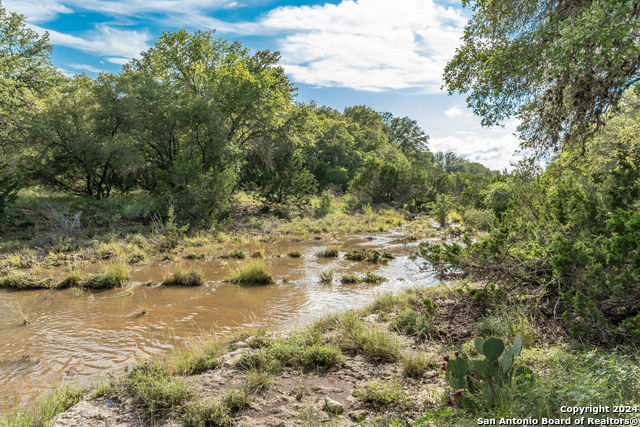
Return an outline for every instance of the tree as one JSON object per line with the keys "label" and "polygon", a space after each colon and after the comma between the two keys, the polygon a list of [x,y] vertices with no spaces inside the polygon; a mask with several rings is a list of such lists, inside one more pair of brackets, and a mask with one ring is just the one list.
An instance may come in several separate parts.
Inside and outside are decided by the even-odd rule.
{"label": "tree", "polygon": [[39,107],[38,102],[49,91],[59,75],[51,65],[50,60],[51,46],[48,41],[48,33],[41,36],[25,26],[25,16],[6,11],[0,3],[0,146],[2,150],[0,154],[0,216],[5,213],[8,207],[15,199],[18,191],[22,184],[23,178],[18,165],[21,146],[19,144],[23,142],[34,111]]}
{"label": "tree", "polygon": [[433,162],[433,155],[428,148],[428,141],[429,137],[418,125],[416,121],[406,117],[401,118],[394,117],[389,111],[381,114],[384,125],[384,130],[388,137],[390,143],[400,148],[403,154],[413,163],[420,163],[424,166],[430,166]]}
{"label": "tree", "polygon": [[499,125],[513,115],[522,120],[518,128],[523,147],[538,156],[557,151],[563,143],[577,144],[584,148],[589,136],[594,134],[604,123],[606,111],[617,106],[624,91],[640,80],[640,2],[636,0],[602,0],[596,1],[574,0],[464,0],[463,4],[473,10],[474,14],[466,26],[462,45],[445,69],[444,79],[449,92],[470,93],[466,101],[476,114],[480,115],[484,126]]}
{"label": "tree", "polygon": [[134,138],[131,133],[130,100],[123,96],[116,77],[108,74],[102,75],[95,81],[83,74],[68,80],[59,86],[56,95],[50,96],[48,106],[39,114],[31,132],[30,140],[32,148],[30,166],[33,177],[42,184],[67,193],[99,199],[110,196],[112,189],[127,191],[134,186],[141,161]]}

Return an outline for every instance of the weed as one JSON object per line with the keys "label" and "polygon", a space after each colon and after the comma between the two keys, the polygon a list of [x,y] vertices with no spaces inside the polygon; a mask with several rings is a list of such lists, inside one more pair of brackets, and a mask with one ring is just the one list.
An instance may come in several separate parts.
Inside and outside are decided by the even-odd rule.
{"label": "weed", "polygon": [[391,323],[391,327],[407,335],[414,336],[419,340],[422,340],[431,336],[433,332],[432,321],[432,316],[419,313],[410,308],[405,308]]}
{"label": "weed", "polygon": [[25,326],[30,324],[29,317],[29,310],[22,306],[18,301],[12,302],[7,301],[2,299],[2,303],[10,310],[19,318],[21,323]]}
{"label": "weed", "polygon": [[224,346],[218,342],[213,340],[206,340],[197,340],[184,347],[178,347],[174,352],[172,357],[167,363],[167,368],[170,373],[181,375],[192,375],[200,373],[216,368],[220,363],[219,358],[224,352]]}
{"label": "weed", "polygon": [[301,369],[300,373],[300,377],[298,382],[298,386],[296,392],[296,400],[300,401],[302,400],[304,396],[310,395],[311,393],[305,382],[304,377],[303,371]]}
{"label": "weed", "polygon": [[320,272],[319,277],[321,283],[330,283],[333,281],[333,277],[334,271],[333,269],[328,269]]}
{"label": "weed", "polygon": [[186,427],[232,427],[233,425],[229,417],[229,409],[213,400],[208,401],[203,403],[199,402],[189,402],[184,408],[184,413],[182,418]]}
{"label": "weed", "polygon": [[76,288],[80,286],[83,280],[83,277],[79,274],[74,272],[69,276],[67,277],[58,284],[57,287],[59,289],[70,288]]}
{"label": "weed", "polygon": [[55,281],[52,279],[41,280],[26,273],[14,273],[0,278],[0,288],[34,289],[49,289],[55,286]]}
{"label": "weed", "polygon": [[262,248],[260,249],[255,251],[251,254],[251,258],[257,259],[261,259],[265,257],[264,255],[266,250],[264,249],[266,248]]}
{"label": "weed", "polygon": [[360,249],[358,250],[352,250],[348,252],[344,255],[345,259],[356,261],[362,261],[375,263],[382,262],[386,262],[391,259],[395,258],[391,252],[386,251],[382,252],[382,253],[374,249]]}
{"label": "weed", "polygon": [[337,333],[337,342],[340,347],[346,350],[355,352],[360,351],[365,352],[372,360],[380,362],[396,362],[400,357],[400,345],[393,337],[384,331],[374,328],[368,329],[363,320],[358,317],[354,312],[346,312],[346,313],[338,315],[329,320],[332,325],[330,325]]}
{"label": "weed", "polygon": [[228,256],[229,258],[240,259],[245,259],[246,257],[246,253],[242,250],[234,250],[230,252],[229,252]]}
{"label": "weed", "polygon": [[299,258],[302,256],[302,252],[299,250],[292,250],[287,253],[288,256],[294,258]]}
{"label": "weed", "polygon": [[336,246],[327,246],[327,247],[320,251],[316,253],[316,256],[320,258],[337,258],[339,255],[339,248]]}
{"label": "weed", "polygon": [[271,274],[266,269],[264,262],[255,260],[243,263],[235,270],[232,276],[226,278],[225,281],[240,285],[269,285],[275,283]]}
{"label": "weed", "polygon": [[169,286],[199,286],[204,284],[204,276],[201,270],[192,269],[187,271],[177,268],[171,275],[163,277],[162,285]]}

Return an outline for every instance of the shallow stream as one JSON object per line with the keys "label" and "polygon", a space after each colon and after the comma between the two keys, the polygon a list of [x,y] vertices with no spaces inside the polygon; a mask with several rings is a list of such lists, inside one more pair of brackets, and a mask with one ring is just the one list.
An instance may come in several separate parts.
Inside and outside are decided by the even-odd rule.
{"label": "shallow stream", "polygon": [[[188,288],[135,286],[130,289],[79,293],[69,289],[57,291],[22,291],[0,290],[0,298],[7,304],[0,304],[0,412],[31,400],[34,395],[60,381],[72,380],[81,383],[88,383],[106,373],[119,371],[139,358],[165,354],[191,336],[228,334],[236,330],[264,326],[277,330],[295,327],[327,313],[361,307],[371,301],[374,294],[380,292],[398,292],[405,288],[420,284],[429,285],[433,281],[407,256],[418,244],[407,245],[394,242],[400,235],[387,234],[369,238],[362,236],[337,236],[334,240],[282,241],[258,246],[236,245],[231,249],[265,249],[265,262],[277,285],[258,287],[239,287],[222,281],[240,261],[226,260],[179,261],[187,268],[196,268],[202,271],[207,282],[204,286]],[[152,280],[159,282],[175,268],[175,264],[152,259],[145,265],[132,267],[131,280],[135,284]],[[386,265],[350,261],[343,258],[344,252],[352,248],[372,248],[391,251],[397,256]],[[372,270],[390,280],[376,285],[363,283],[344,285],[338,281],[343,274],[361,274]],[[317,258],[314,254],[329,244],[342,247],[339,259]],[[332,284],[320,284],[317,274],[329,268],[335,270]],[[61,277],[68,273],[63,269],[43,270],[39,277]],[[293,249],[302,251],[302,258],[289,258],[285,254]],[[86,268],[86,272],[96,273],[103,267],[95,263]],[[24,326],[20,310],[27,316],[31,324]],[[282,283],[283,278],[289,279],[289,283]],[[274,259],[273,254],[284,255]]]}

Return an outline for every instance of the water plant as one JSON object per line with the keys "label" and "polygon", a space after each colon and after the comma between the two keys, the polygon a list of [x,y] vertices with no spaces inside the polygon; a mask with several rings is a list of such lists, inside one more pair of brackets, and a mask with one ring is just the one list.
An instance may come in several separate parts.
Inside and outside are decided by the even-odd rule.
{"label": "water plant", "polygon": [[90,289],[105,289],[121,287],[129,278],[130,271],[128,266],[124,265],[112,264],[102,274],[94,275],[90,275],[81,285],[82,287]]}
{"label": "water plant", "polygon": [[176,268],[171,275],[163,277],[162,285],[169,286],[199,286],[204,284],[204,276],[202,271],[196,269],[192,269],[185,271],[180,268]]}
{"label": "water plant", "polygon": [[292,250],[287,253],[288,256],[294,258],[299,258],[302,256],[302,252],[299,250]]}
{"label": "water plant", "polygon": [[32,289],[48,289],[55,286],[55,280],[49,279],[41,280],[27,273],[12,273],[0,278],[0,288]]}
{"label": "water plant", "polygon": [[322,250],[316,253],[316,256],[320,258],[337,258],[339,255],[339,247],[335,246],[327,246]]}
{"label": "water plant", "polygon": [[330,283],[333,281],[333,277],[334,271],[333,269],[328,269],[320,272],[319,277],[321,283]]}
{"label": "water plant", "polygon": [[362,261],[375,263],[382,262],[386,262],[391,259],[395,258],[391,252],[386,251],[380,252],[374,249],[355,249],[347,252],[344,256],[344,258],[349,260],[356,261]]}
{"label": "water plant", "polygon": [[275,283],[273,277],[267,270],[263,261],[257,260],[252,260],[241,264],[234,270],[233,274],[225,279],[226,282],[242,285],[269,285]]}
{"label": "water plant", "polygon": [[233,251],[229,252],[227,256],[230,258],[239,259],[245,259],[246,257],[246,253],[242,250],[231,250]]}
{"label": "water plant", "polygon": [[377,284],[389,280],[385,278],[372,272],[366,272],[364,277],[360,280],[363,282],[373,284]]}
{"label": "water plant", "polygon": [[351,284],[360,283],[361,281],[361,279],[354,275],[346,275],[341,277],[341,283],[346,284]]}

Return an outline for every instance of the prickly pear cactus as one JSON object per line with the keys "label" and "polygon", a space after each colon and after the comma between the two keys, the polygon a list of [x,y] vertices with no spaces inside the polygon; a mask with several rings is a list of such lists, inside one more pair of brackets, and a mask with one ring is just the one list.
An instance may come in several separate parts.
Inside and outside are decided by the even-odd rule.
{"label": "prickly pear cactus", "polygon": [[[512,345],[506,344],[498,338],[490,338],[485,341],[478,337],[474,343],[476,350],[485,358],[470,360],[464,357],[458,357],[457,352],[455,358],[445,357],[445,378],[448,383],[456,392],[452,397],[458,406],[478,409],[479,406],[489,407],[493,406],[495,394],[502,388],[510,384],[514,377],[514,358],[520,355],[522,348],[522,339],[519,334],[514,340]],[[521,367],[515,369],[516,385],[522,385],[533,381],[533,373],[529,368]]]}

